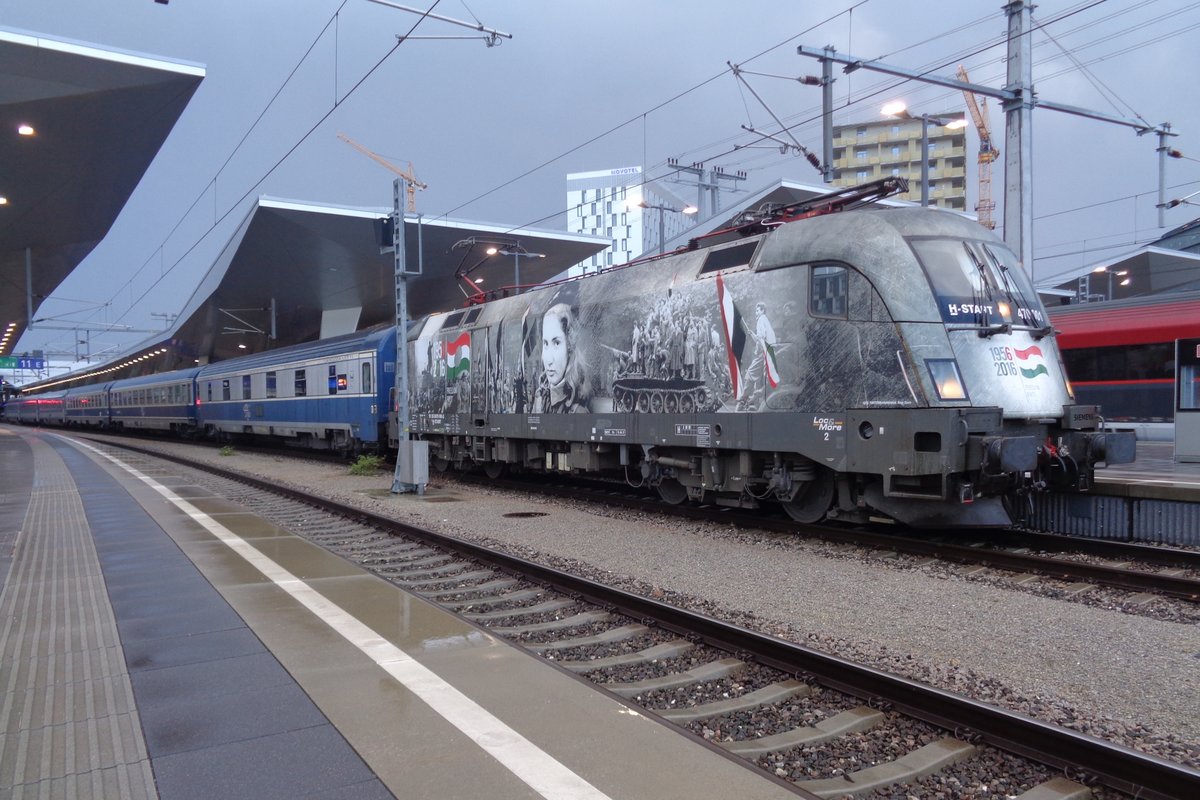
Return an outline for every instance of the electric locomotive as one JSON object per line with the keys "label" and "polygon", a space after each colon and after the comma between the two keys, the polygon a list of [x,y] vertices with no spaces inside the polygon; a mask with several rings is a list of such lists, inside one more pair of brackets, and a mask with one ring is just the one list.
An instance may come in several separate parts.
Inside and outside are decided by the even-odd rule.
{"label": "electric locomotive", "polygon": [[1008,526],[1036,491],[1087,492],[1097,465],[1133,461],[1134,435],[1105,429],[1097,407],[1075,403],[1045,309],[1014,255],[994,234],[959,214],[927,208],[864,208],[840,211],[828,204],[764,214],[682,251],[418,320],[408,329],[411,434],[428,441],[435,468],[481,466],[492,476],[507,468],[605,474],[655,488],[667,502],[701,501],[742,508],[777,503],[797,522],[883,517],[916,526]]}

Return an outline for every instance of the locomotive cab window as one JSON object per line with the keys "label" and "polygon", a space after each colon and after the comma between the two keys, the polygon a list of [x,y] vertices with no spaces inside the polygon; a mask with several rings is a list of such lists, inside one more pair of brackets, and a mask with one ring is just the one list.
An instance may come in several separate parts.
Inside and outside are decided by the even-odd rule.
{"label": "locomotive cab window", "polygon": [[1011,250],[998,242],[966,241],[956,239],[914,238],[909,241],[923,267],[935,295],[943,321],[963,325],[992,326],[1003,325],[1042,328],[1047,322],[1039,300],[1026,273]]}

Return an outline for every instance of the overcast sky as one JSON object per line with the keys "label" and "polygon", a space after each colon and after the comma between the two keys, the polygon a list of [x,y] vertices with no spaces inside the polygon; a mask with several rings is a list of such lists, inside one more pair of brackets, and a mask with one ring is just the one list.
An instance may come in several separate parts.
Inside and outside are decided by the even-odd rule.
{"label": "overcast sky", "polygon": [[[390,205],[392,174],[336,138],[341,131],[397,165],[411,164],[429,189],[416,197],[423,214],[562,230],[567,173],[644,164],[650,178],[667,175],[667,157],[750,173],[740,188],[750,192],[782,177],[819,185],[819,175],[804,159],[759,146],[742,125],[773,131],[771,116],[731,75],[727,61],[759,74],[747,79],[801,142],[820,154],[820,89],[793,80],[820,71],[817,62],[796,55],[796,46],[822,47],[950,77],[961,62],[977,84],[1004,85],[1005,23],[1000,0],[840,0],[755,6],[719,0],[609,0],[587,4],[562,0],[441,0],[434,12],[513,34],[498,47],[460,40],[395,41],[419,20],[416,15],[360,0],[108,0],[0,1],[0,25],[203,65],[208,75],[106,239],[42,308],[38,315],[154,327],[153,312],[177,313],[255,198],[262,195],[371,208]],[[1193,0],[1042,0],[1034,10],[1034,85],[1039,98],[1173,126],[1172,146],[1188,157],[1167,163],[1168,199],[1200,191],[1200,3]],[[1040,284],[1132,249],[1199,215],[1197,205],[1183,205],[1166,213],[1166,228],[1157,228],[1157,140],[1127,128],[1044,110],[1034,112],[1034,279]],[[877,119],[883,101],[903,98],[916,113],[964,110],[961,93],[862,71],[847,75],[835,72],[836,123]],[[18,349],[70,350],[74,334],[33,331],[24,337]],[[464,36],[472,31],[427,19],[414,35]],[[975,203],[974,131],[968,136],[968,207]],[[994,136],[1003,148],[1003,116],[994,101],[988,103]],[[93,350],[142,337],[93,336]],[[1003,157],[994,165],[993,192],[1002,203]]]}

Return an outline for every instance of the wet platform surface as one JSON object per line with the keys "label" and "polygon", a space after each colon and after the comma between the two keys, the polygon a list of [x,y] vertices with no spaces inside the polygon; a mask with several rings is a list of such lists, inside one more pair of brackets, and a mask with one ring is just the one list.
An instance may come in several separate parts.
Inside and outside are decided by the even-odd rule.
{"label": "wet platform surface", "polygon": [[145,474],[50,432],[0,427],[0,722],[0,795],[16,797],[229,798],[594,798],[795,797],[795,790],[634,709],[624,702],[206,491],[168,467]]}

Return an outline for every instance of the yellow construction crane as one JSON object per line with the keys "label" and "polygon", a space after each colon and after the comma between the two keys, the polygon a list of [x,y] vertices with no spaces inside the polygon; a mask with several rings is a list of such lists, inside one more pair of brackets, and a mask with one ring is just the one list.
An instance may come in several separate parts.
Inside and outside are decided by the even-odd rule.
{"label": "yellow construction crane", "polygon": [[377,154],[358,143],[344,133],[338,132],[337,137],[368,157],[405,179],[407,196],[407,211],[415,211],[415,193],[417,189],[424,190],[428,188],[426,184],[417,179],[413,173],[413,164],[409,162],[407,171],[396,166]]}
{"label": "yellow construction crane", "polygon": [[[996,228],[993,216],[995,205],[991,193],[991,164],[999,157],[999,151],[994,147],[988,123],[986,96],[982,101],[982,107],[977,101],[973,92],[963,90],[969,112],[976,127],[980,142],[978,158],[979,171],[978,176],[978,202],[975,208],[979,223],[990,230]],[[957,77],[964,82],[969,82],[968,73],[960,64],[957,69]]]}

